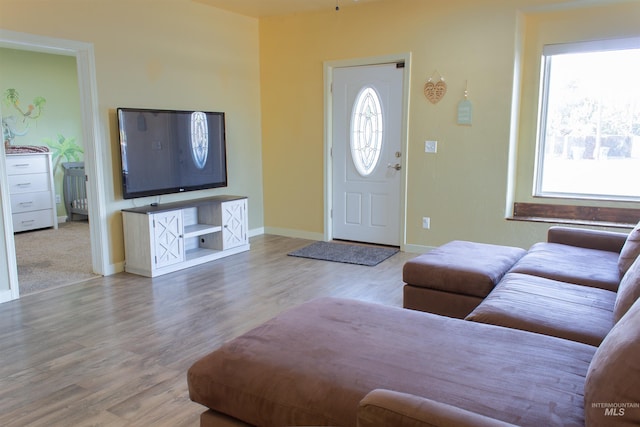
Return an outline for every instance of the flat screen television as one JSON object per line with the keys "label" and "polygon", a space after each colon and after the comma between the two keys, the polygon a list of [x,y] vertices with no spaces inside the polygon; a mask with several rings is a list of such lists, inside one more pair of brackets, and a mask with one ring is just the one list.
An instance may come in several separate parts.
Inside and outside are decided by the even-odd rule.
{"label": "flat screen television", "polygon": [[117,108],[121,155],[123,195],[125,199],[222,187],[227,187],[225,113],[218,112],[144,109],[132,108]]}

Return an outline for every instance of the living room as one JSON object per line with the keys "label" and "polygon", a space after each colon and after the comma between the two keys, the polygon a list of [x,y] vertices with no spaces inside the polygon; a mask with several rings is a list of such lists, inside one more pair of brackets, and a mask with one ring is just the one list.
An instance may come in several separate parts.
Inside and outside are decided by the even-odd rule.
{"label": "living room", "polygon": [[[535,154],[536,104],[527,101],[536,93],[535,56],[527,46],[581,39],[637,36],[635,24],[636,3],[626,2],[585,7],[558,7],[557,2],[520,2],[516,4],[460,2],[438,8],[421,2],[380,2],[311,13],[257,19],[227,12],[198,2],[162,2],[153,9],[154,20],[148,20],[148,6],[144,3],[99,5],[78,9],[73,2],[56,5],[7,1],[2,3],[4,30],[94,44],[97,91],[97,117],[95,141],[83,141],[96,162],[93,169],[88,158],[88,177],[100,194],[101,254],[98,273],[107,274],[123,270],[124,248],[120,210],[134,204],[121,198],[118,143],[114,109],[122,106],[219,110],[227,113],[229,187],[216,193],[246,195],[250,200],[249,227],[255,235],[264,232],[321,240],[326,235],[325,223],[323,62],[411,53],[410,94],[406,120],[406,205],[403,215],[403,250],[420,252],[455,238],[515,245],[525,247],[542,238],[547,227],[544,223],[504,221],[512,216],[513,202],[530,202]],[[448,82],[448,94],[439,104],[430,104],[422,94],[422,86],[436,72]],[[466,89],[475,108],[473,126],[456,126],[454,112]],[[424,140],[438,140],[440,144],[436,156],[424,155]],[[598,206],[637,207],[637,202],[598,202]],[[524,63],[522,81],[514,73],[515,59],[533,61]],[[431,228],[422,229],[422,217],[431,217]],[[187,198],[183,195],[162,197],[163,202]],[[513,89],[522,83],[522,96],[514,98]],[[46,16],[56,16],[63,26],[50,21]],[[589,205],[589,201],[574,201],[570,204]],[[373,25],[385,29],[368,33]],[[112,29],[111,22],[119,22],[117,31]]]}
{"label": "living room", "polygon": [[[220,194],[239,194],[249,198],[249,227],[252,236],[277,235],[296,239],[323,240],[327,234],[327,202],[325,198],[325,64],[408,55],[409,74],[405,137],[405,192],[401,249],[406,253],[420,253],[454,239],[527,247],[545,238],[549,223],[506,220],[513,216],[513,202],[537,202],[531,194],[535,156],[539,59],[536,52],[542,44],[638,36],[639,5],[635,2],[563,2],[555,0],[483,1],[463,0],[436,5],[417,0],[372,1],[354,5],[343,2],[338,12],[333,1],[328,1],[326,10],[257,18],[229,12],[200,1],[55,2],[0,0],[0,28],[5,31],[90,44],[95,58],[95,138],[88,140],[88,174],[97,201],[94,236],[98,243],[97,272],[109,276],[123,270],[125,258],[121,209],[157,202],[157,198],[124,201],[121,193],[119,147],[115,109],[122,106],[223,111],[227,114],[229,187],[190,195],[162,196],[161,203]],[[423,96],[423,86],[433,76],[442,76],[449,87],[442,101],[433,105]],[[474,108],[473,125],[461,126],[455,120],[456,107],[467,91]],[[551,203],[640,209],[638,202],[608,202],[562,199]],[[0,248],[0,283],[13,281],[9,247]],[[424,140],[438,140],[436,155],[424,153]],[[422,217],[431,218],[430,229],[422,228]]]}

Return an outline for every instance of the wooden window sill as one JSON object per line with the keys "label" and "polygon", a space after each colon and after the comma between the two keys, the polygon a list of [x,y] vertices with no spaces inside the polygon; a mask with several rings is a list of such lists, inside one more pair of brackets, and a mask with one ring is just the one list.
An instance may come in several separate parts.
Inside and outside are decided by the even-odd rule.
{"label": "wooden window sill", "polygon": [[553,223],[589,226],[596,226],[618,228],[633,228],[640,220],[640,209],[599,207],[532,203],[514,203],[514,214],[507,220]]}

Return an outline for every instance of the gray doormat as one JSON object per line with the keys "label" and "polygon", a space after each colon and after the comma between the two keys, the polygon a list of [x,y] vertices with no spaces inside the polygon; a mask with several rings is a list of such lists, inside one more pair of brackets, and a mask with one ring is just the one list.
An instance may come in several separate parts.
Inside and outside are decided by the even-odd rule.
{"label": "gray doormat", "polygon": [[298,250],[292,252],[288,254],[290,256],[337,262],[369,266],[374,266],[385,260],[398,252],[398,248],[368,246],[351,244],[318,241]]}

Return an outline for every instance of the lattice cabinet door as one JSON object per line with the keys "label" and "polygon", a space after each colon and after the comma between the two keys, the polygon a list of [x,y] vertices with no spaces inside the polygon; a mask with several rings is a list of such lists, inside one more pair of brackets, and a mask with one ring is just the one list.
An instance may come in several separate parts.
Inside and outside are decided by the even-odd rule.
{"label": "lattice cabinet door", "polygon": [[159,213],[153,215],[153,234],[154,240],[153,244],[154,254],[154,262],[156,268],[162,267],[182,262],[185,255],[184,251],[182,215],[182,210],[177,210]]}
{"label": "lattice cabinet door", "polygon": [[228,201],[221,203],[222,215],[222,226],[223,250],[247,244],[248,242],[248,229],[247,206],[247,199],[240,199],[238,200]]}

